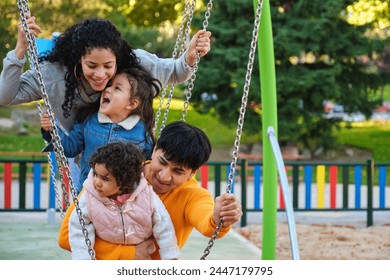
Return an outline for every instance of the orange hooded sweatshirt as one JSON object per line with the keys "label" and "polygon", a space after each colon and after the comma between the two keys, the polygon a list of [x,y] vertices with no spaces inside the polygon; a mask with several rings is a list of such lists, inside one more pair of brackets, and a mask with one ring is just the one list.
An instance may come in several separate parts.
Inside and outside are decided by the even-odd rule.
{"label": "orange hooded sweatshirt", "polygon": [[[183,247],[191,232],[194,228],[207,237],[211,237],[216,227],[216,225],[212,219],[214,207],[214,201],[211,195],[207,190],[200,187],[196,179],[192,178],[177,188],[162,194],[158,194],[171,217],[175,230],[179,248]],[[108,260],[129,260],[134,259],[135,251],[135,247],[110,243],[96,237],[94,249],[97,259]],[[60,229],[58,241],[60,247],[70,251],[68,235],[68,227],[69,217],[74,208],[74,203],[67,210]],[[225,228],[221,228],[219,232],[218,238],[222,237],[230,230],[231,226]],[[157,249],[151,256],[154,259],[160,259]]]}

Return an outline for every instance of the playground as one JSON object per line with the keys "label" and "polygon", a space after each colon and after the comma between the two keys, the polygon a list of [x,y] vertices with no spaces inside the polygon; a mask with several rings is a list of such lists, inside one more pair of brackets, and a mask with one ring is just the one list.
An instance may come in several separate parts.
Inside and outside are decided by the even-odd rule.
{"label": "playground", "polygon": [[[279,149],[277,136],[274,130],[277,125],[277,120],[273,118],[275,105],[268,97],[275,96],[273,79],[266,79],[262,76],[262,101],[265,109],[263,123],[264,156],[261,164],[249,164],[239,162],[239,176],[235,176],[240,141],[234,142],[233,159],[229,169],[225,169],[227,185],[226,192],[237,194],[240,198],[244,213],[241,224],[237,223],[228,238],[221,242],[216,242],[221,249],[213,248],[214,255],[210,259],[270,259],[287,260],[291,259],[316,260],[390,260],[390,216],[385,202],[388,195],[386,175],[387,164],[377,165],[371,159],[365,163],[352,164],[318,163],[297,163],[290,166],[285,166]],[[57,216],[54,221],[48,221],[54,217],[43,213],[17,212],[0,216],[0,259],[69,259],[69,254],[58,248],[56,241],[60,221]],[[12,209],[19,202],[18,210],[29,209],[42,211],[40,190],[42,175],[41,162],[34,162],[34,191],[30,193],[31,188],[26,187],[26,170],[32,166],[20,161],[18,174],[19,189],[15,190],[13,182],[13,161],[4,161],[4,199],[0,203],[6,210]],[[62,160],[57,171],[68,178],[62,183],[63,191],[70,186],[74,198],[74,191],[67,161],[63,157],[61,144],[57,140],[57,134],[53,133],[55,148],[58,154],[51,162]],[[194,234],[182,252],[181,259],[198,259],[208,239],[199,241],[199,237]],[[249,58],[247,77],[251,75],[253,61],[261,12],[261,5],[256,11],[256,18]],[[236,138],[240,140],[250,80],[246,79],[240,113]],[[49,182],[56,177],[46,179],[49,183],[44,198],[49,200],[49,212],[55,209],[53,193],[57,194],[57,203],[63,197],[53,190]],[[214,196],[221,194],[221,166],[218,165],[214,175]],[[202,166],[199,178],[203,187],[210,190],[208,167]],[[275,72],[265,65],[264,57],[273,57],[272,53],[259,54],[262,72]],[[295,233],[298,237],[298,247],[300,255],[295,257],[292,249]],[[247,185],[247,167],[253,180],[253,186]],[[284,210],[296,220],[291,222],[294,228],[288,222]],[[274,233],[276,233],[276,258],[273,254]],[[288,204],[289,191],[292,191],[292,205]],[[277,219],[271,219],[276,210],[280,210]],[[43,98],[46,105],[47,94],[43,91]],[[186,105],[182,120],[188,114]],[[292,207],[303,212],[292,213]],[[292,178],[292,188],[286,181]],[[48,107],[51,120],[53,122],[53,115]],[[263,37],[270,36],[262,30]],[[354,176],[352,180],[349,175],[350,170]],[[277,182],[277,171],[279,171],[279,182]],[[247,197],[253,199],[247,204]],[[273,225],[278,229],[273,233]],[[273,50],[272,46],[263,49]],[[278,169],[273,165],[275,159]],[[266,96],[263,92],[272,92]],[[186,94],[187,100],[192,94]],[[272,84],[265,82],[271,80]],[[192,247],[195,251],[190,253]]]}

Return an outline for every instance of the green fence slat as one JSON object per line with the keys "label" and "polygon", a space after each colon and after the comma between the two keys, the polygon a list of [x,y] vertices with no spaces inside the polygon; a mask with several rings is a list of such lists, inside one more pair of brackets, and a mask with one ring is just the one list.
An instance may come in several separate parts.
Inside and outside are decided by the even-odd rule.
{"label": "green fence slat", "polygon": [[22,209],[26,208],[26,170],[27,170],[26,166],[26,162],[20,162],[19,165],[19,208]]}

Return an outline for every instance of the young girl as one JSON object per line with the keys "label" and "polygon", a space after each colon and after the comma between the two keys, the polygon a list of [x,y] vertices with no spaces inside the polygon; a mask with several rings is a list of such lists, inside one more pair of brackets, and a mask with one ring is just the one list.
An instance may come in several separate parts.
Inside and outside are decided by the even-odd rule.
{"label": "young girl", "polygon": [[[99,148],[90,161],[90,165],[92,169],[84,183],[84,190],[79,197],[79,204],[91,244],[93,249],[96,236],[110,243],[128,245],[135,245],[154,237],[157,242],[162,259],[177,259],[179,254],[175,232],[170,216],[159,198],[148,184],[142,173],[143,161],[143,156],[132,143],[115,142]],[[88,250],[77,212],[75,210],[70,217],[69,226],[69,240],[73,259],[91,259]]]}
{"label": "young girl", "polygon": [[[153,98],[157,96],[160,88],[157,80],[153,78],[143,69],[134,67],[127,69],[117,74],[109,85],[102,93],[98,112],[88,110],[84,110],[79,117],[82,121],[76,123],[68,135],[61,129],[58,130],[65,156],[70,157],[75,157],[83,151],[80,164],[80,178],[75,184],[76,192],[80,192],[83,183],[89,172],[89,162],[93,153],[100,147],[115,141],[133,142],[144,155],[146,159],[150,159],[155,140],[153,134],[154,119],[153,102]],[[41,123],[43,131],[43,138],[50,143],[51,137],[49,132],[50,128],[50,121],[46,113],[41,119]],[[47,151],[51,149],[51,144],[43,150]]]}

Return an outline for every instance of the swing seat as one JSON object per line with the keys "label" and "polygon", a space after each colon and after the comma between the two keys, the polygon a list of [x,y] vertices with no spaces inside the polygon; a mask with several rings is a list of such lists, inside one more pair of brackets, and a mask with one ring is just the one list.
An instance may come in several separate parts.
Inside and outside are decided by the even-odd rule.
{"label": "swing seat", "polygon": [[50,141],[42,150],[41,152],[43,153],[47,152],[51,152],[54,151],[54,145],[52,141]]}

